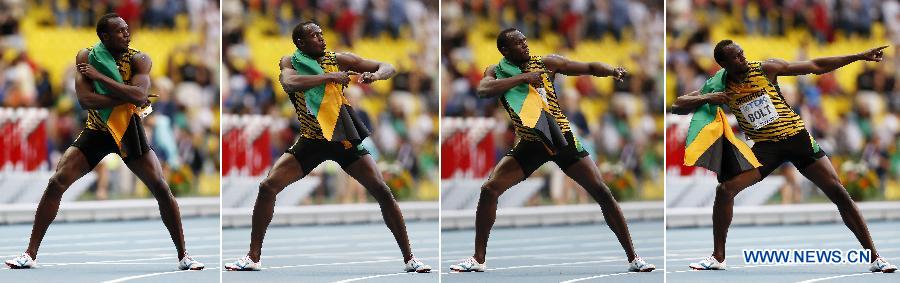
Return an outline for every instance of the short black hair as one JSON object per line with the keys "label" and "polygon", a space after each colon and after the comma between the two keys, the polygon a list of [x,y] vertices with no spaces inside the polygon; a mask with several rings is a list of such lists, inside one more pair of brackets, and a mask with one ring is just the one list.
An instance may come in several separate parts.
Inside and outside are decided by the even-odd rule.
{"label": "short black hair", "polygon": [[508,28],[503,30],[498,34],[497,39],[497,46],[498,50],[505,45],[509,34],[513,32],[519,31],[515,28]]}
{"label": "short black hair", "polygon": [[717,43],[714,49],[714,55],[715,61],[721,65],[722,62],[726,60],[724,52],[725,47],[735,44],[734,43],[733,41],[729,39],[724,39],[726,40],[722,40]]}
{"label": "short black hair", "polygon": [[101,33],[105,33],[108,32],[108,28],[109,22],[113,19],[117,18],[121,18],[118,14],[114,13],[109,13],[99,17],[101,18],[97,21],[96,28],[96,32],[98,36],[99,37]]}
{"label": "short black hair", "polygon": [[316,21],[310,20],[300,23],[293,28],[292,35],[292,40],[299,48],[299,39],[303,32],[303,28],[308,25],[313,24],[319,25],[315,22]]}

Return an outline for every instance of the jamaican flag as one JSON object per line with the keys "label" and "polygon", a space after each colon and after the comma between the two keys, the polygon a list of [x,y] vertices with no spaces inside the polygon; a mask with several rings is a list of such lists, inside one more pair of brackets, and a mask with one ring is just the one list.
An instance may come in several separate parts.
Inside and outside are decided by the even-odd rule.
{"label": "jamaican flag", "polygon": [[[315,116],[325,138],[330,141],[339,141],[357,145],[371,133],[356,114],[343,93],[343,86],[336,83],[325,83],[309,89],[304,92],[305,101],[310,114]],[[292,66],[300,75],[317,75],[339,71],[334,53],[326,52],[321,65],[313,58],[303,53],[298,49],[294,53],[291,59]]]}
{"label": "jamaican flag", "polygon": [[[116,143],[119,148],[120,154],[123,158],[130,156],[139,156],[149,149],[140,119],[136,113],[138,112],[138,107],[130,103],[125,103],[117,106],[100,109],[98,111],[101,120],[105,124]],[[94,67],[100,73],[120,83],[124,83],[123,77],[120,73],[116,60],[104,45],[99,42],[91,48],[88,57],[88,63]],[[96,93],[103,95],[110,95],[110,90],[104,85],[97,81],[93,81],[93,87]]]}
{"label": "jamaican flag", "polygon": [[[721,107],[715,105],[705,104],[694,111],[690,124],[686,142],[684,165],[691,166],[698,166],[708,169],[717,173],[719,181],[724,181],[744,171],[762,166],[761,165],[748,145],[735,136]],[[701,91],[702,94],[725,91],[725,70],[721,69],[711,78],[707,80]]]}
{"label": "jamaican flag", "polygon": [[[551,115],[547,100],[547,90],[543,88],[549,85],[549,79],[547,74],[542,74],[543,86],[537,89],[534,85],[526,84],[521,84],[510,89],[501,97],[503,103],[509,106],[518,117],[524,127],[529,128],[551,149],[559,149],[566,146],[567,142],[555,118]],[[500,79],[507,78],[523,73],[518,67],[510,62],[504,57],[499,63],[495,69],[496,77]]]}

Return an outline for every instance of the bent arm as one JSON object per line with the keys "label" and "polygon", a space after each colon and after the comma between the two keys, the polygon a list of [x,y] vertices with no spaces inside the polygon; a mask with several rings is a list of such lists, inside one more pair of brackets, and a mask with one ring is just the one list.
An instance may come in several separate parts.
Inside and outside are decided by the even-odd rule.
{"label": "bent arm", "polygon": [[391,64],[362,58],[352,53],[347,52],[345,53],[340,53],[336,54],[336,59],[340,67],[345,65],[347,70],[359,73],[363,73],[368,72],[373,74],[375,80],[385,80],[393,77],[396,73],[396,69]]}
{"label": "bent arm", "polygon": [[496,64],[487,68],[482,79],[479,83],[476,94],[481,98],[492,98],[503,94],[510,89],[526,82],[524,75],[528,73],[523,73],[512,77],[500,79],[496,78],[495,71]]}
{"label": "bent arm", "polygon": [[598,77],[607,77],[616,75],[616,71],[615,68],[607,64],[600,62],[580,62],[571,60],[559,55],[549,55],[542,58],[544,63],[550,71],[560,73],[566,75],[590,75]]}
{"label": "bent arm", "polygon": [[[112,107],[127,103],[127,102],[112,96],[101,95],[101,94],[95,92],[93,86],[93,81],[86,77],[76,70],[74,73],[75,75],[75,83],[76,97],[82,109],[96,109]],[[87,59],[88,51],[85,49],[80,51],[76,57],[76,65],[80,63],[88,63]]]}
{"label": "bent arm", "polygon": [[150,80],[150,71],[152,64],[150,57],[143,53],[138,53],[132,58],[133,70],[134,73],[131,79],[131,85],[120,83],[106,76],[98,76],[100,77],[96,80],[106,86],[110,93],[117,98],[139,106],[144,104],[147,100],[149,96]]}
{"label": "bent arm", "polygon": [[304,91],[314,87],[331,81],[331,77],[326,74],[318,75],[301,75],[294,69],[289,56],[283,56],[279,64],[281,71],[279,76],[279,80],[283,88],[287,92],[295,92]]}
{"label": "bent arm", "polygon": [[710,96],[701,95],[700,91],[695,91],[688,94],[677,97],[675,101],[669,108],[673,114],[682,115],[690,114],[699,107],[704,104],[709,103]]}

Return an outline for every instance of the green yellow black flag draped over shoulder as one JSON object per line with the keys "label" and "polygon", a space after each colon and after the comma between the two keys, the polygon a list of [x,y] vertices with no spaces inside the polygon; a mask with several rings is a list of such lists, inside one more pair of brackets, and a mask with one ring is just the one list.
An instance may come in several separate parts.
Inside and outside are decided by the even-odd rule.
{"label": "green yellow black flag draped over shoulder", "polygon": [[[512,109],[511,115],[516,115],[521,121],[524,126],[531,129],[549,148],[554,150],[565,147],[568,143],[563,134],[556,120],[550,113],[546,95],[547,91],[544,87],[548,87],[550,82],[548,74],[545,73],[540,75],[544,85],[538,87],[525,83],[516,86],[508,90],[504,95],[500,97],[503,103]],[[523,73],[518,66],[514,65],[505,58],[502,58],[495,69],[495,74],[498,79],[508,78]]]}
{"label": "green yellow black flag draped over shoulder", "polygon": [[[721,107],[715,105],[705,104],[694,111],[690,124],[686,141],[684,165],[689,166],[700,166],[716,173],[720,182],[728,179],[744,171],[760,167],[761,165],[748,145],[735,136]],[[702,94],[725,91],[725,70],[722,69],[706,82],[701,90]]]}
{"label": "green yellow black flag draped over shoulder", "polygon": [[[125,103],[117,106],[99,109],[100,118],[113,137],[118,147],[122,157],[134,156],[138,156],[147,150],[146,144],[141,142],[144,134],[140,119],[137,114],[138,107],[130,103]],[[100,73],[120,83],[124,83],[125,79],[119,69],[119,65],[117,61],[104,45],[99,42],[90,49],[88,56],[88,63],[94,67]],[[104,95],[109,95],[110,91],[107,87],[98,81],[93,81],[93,89],[99,94]],[[127,62],[131,58],[122,58],[122,60]],[[126,56],[132,53],[125,53]]]}

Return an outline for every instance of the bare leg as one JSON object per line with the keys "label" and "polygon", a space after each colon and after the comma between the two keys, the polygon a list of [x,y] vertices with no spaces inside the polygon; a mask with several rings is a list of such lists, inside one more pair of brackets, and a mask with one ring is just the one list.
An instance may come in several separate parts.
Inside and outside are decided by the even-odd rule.
{"label": "bare leg", "polygon": [[522,169],[514,158],[505,155],[499,162],[492,172],[488,179],[482,186],[476,213],[476,222],[475,251],[473,257],[480,263],[484,263],[486,259],[486,249],[491,229],[495,221],[498,201],[500,195],[516,184],[522,181],[525,177]]}
{"label": "bare leg", "polygon": [[267,176],[259,186],[259,190],[253,212],[252,219],[252,225],[250,249],[247,255],[255,262],[259,262],[261,254],[262,243],[268,226],[272,220],[276,198],[276,195],[289,185],[304,177],[304,174],[300,164],[292,154],[285,153],[277,160]]}
{"label": "bare leg", "polygon": [[387,226],[392,233],[402,253],[404,263],[410,260],[413,255],[411,250],[407,232],[404,220],[398,204],[391,193],[391,189],[386,185],[380,172],[377,168],[375,162],[370,155],[364,155],[358,160],[352,163],[345,168],[346,172],[360,183],[376,200],[379,204],[383,218]]}
{"label": "bare leg", "polygon": [[606,222],[609,227],[614,233],[625,251],[627,258],[630,263],[636,257],[627,223],[621,210],[606,184],[603,181],[599,170],[590,157],[585,157],[564,170],[565,173],[583,187],[594,199],[601,207]]}
{"label": "bare leg", "polygon": [[716,189],[716,194],[713,209],[713,225],[714,247],[713,256],[720,262],[725,261],[725,247],[728,230],[733,218],[733,214],[734,198],[739,192],[760,180],[761,176],[758,169],[751,169],[740,174],[718,185]]}
{"label": "bare leg", "polygon": [[853,233],[862,246],[862,247],[871,251],[873,261],[879,257],[864,219],[856,205],[840,182],[839,178],[832,165],[828,157],[822,157],[812,164],[801,170],[801,173],[821,189],[826,195],[837,207],[844,223]]}
{"label": "bare leg", "polygon": [[158,204],[162,220],[167,229],[176,248],[179,260],[183,258],[185,254],[185,247],[183,229],[181,221],[180,211],[176,200],[164,178],[162,169],[159,160],[152,149],[138,159],[125,163],[128,167],[148,188],[156,200]]}
{"label": "bare leg", "polygon": [[35,259],[41,242],[50,225],[57,215],[62,195],[69,187],[73,183],[88,173],[91,169],[85,156],[77,147],[69,147],[60,160],[55,172],[50,179],[46,189],[38,205],[29,244],[26,252]]}

